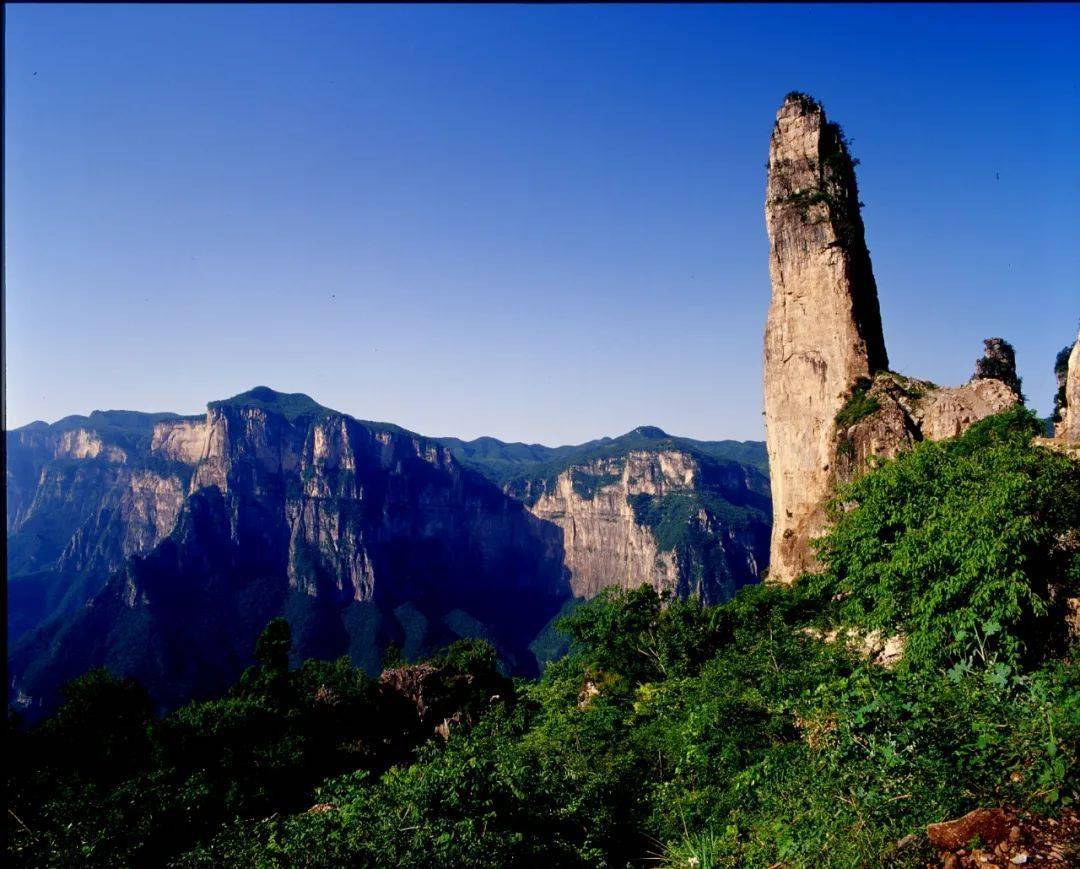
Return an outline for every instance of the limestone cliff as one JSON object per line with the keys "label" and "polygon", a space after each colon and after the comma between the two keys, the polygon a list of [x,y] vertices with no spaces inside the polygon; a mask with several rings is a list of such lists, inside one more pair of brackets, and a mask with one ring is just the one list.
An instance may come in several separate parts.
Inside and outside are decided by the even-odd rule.
{"label": "limestone cliff", "polygon": [[1000,338],[989,339],[972,379],[962,387],[946,388],[889,372],[876,287],[865,241],[853,161],[840,127],[828,121],[821,105],[803,94],[790,93],[779,110],[771,139],[765,213],[770,246],[771,301],[765,332],[765,417],[774,510],[769,573],[770,581],[789,582],[817,565],[810,542],[826,528],[826,506],[838,485],[864,472],[872,456],[890,456],[920,440],[956,436],[974,422],[1022,400],[1012,347]]}
{"label": "limestone cliff", "polygon": [[[411,658],[430,652],[463,635],[488,637],[515,672],[535,672],[538,660],[529,645],[573,596],[590,596],[608,585],[636,586],[642,582],[715,601],[758,578],[766,557],[769,507],[761,444],[680,440],[647,426],[621,438],[562,448],[432,440],[389,424],[364,422],[319,405],[307,397],[260,388],[211,404],[202,418],[111,412],[8,432],[9,528],[10,691],[24,703],[42,703],[65,680],[98,663],[141,679],[164,705],[222,688],[247,664],[254,639],[270,618],[284,614],[292,624],[297,657],[350,657],[374,673],[384,646],[393,641]],[[457,458],[455,449],[478,457],[477,449],[498,457],[499,467],[544,467],[544,472],[506,488]]]}
{"label": "limestone cliff", "polygon": [[105,411],[86,417],[69,417],[49,427],[40,422],[6,434],[8,622],[9,639],[13,641],[38,623],[83,605],[129,557],[147,554],[171,532],[188,487],[191,470],[168,460],[150,460],[147,450],[153,426],[174,415]]}
{"label": "limestone cliff", "polygon": [[169,460],[178,461],[193,465],[199,462],[207,453],[209,430],[207,419],[179,419],[157,423],[153,430],[150,448],[151,453]]}
{"label": "limestone cliff", "polygon": [[573,596],[588,598],[611,586],[631,589],[643,584],[684,597],[694,593],[713,603],[725,601],[741,586],[759,580],[766,562],[769,508],[765,476],[754,468],[702,454],[684,439],[673,439],[657,429],[645,427],[625,437],[637,446],[620,449],[619,438],[603,447],[603,455],[580,457],[546,479],[520,479],[509,486],[511,492],[517,489],[535,516],[562,529],[564,557]]}
{"label": "limestone cliff", "polygon": [[[394,641],[411,657],[429,653],[463,635],[488,637],[515,672],[535,672],[536,663],[527,646],[569,599],[559,527],[539,519],[481,475],[458,464],[448,447],[392,425],[362,422],[318,405],[310,399],[259,389],[209,406],[205,418],[143,420],[126,435],[33,430],[8,436],[42,442],[18,455],[9,470],[28,492],[28,504],[8,516],[21,547],[16,582],[20,637],[10,650],[11,693],[38,713],[60,683],[97,664],[139,678],[165,706],[227,686],[248,662],[255,638],[271,617],[284,614],[293,626],[297,657],[336,657],[343,654],[376,672],[382,648]],[[111,462],[104,447],[123,442],[124,462]],[[44,548],[36,531],[47,526],[50,535]],[[55,443],[62,444],[65,457],[55,458]],[[56,593],[72,604],[58,607]]]}
{"label": "limestone cliff", "polygon": [[[602,459],[565,471],[558,476],[551,491],[543,494],[530,508],[534,515],[554,523],[563,529],[566,560],[575,597],[591,598],[611,584],[631,589],[646,583],[659,590],[674,591],[679,579],[674,551],[661,552],[651,529],[636,522],[631,498],[642,493],[658,496],[692,487],[695,470],[691,459],[683,454],[652,454],[636,452],[621,458]],[[592,492],[575,489],[575,481],[592,478],[598,483]]]}

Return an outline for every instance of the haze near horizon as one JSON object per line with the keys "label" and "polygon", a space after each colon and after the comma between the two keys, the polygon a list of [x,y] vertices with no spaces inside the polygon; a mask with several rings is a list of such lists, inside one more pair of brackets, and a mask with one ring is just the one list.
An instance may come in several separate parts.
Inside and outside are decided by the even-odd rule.
{"label": "haze near horizon", "polygon": [[761,342],[769,291],[763,169],[774,112],[791,88],[813,93],[855,141],[861,194],[892,368],[948,385],[968,379],[986,336],[1012,341],[1029,403],[1045,416],[1052,406],[1054,354],[1075,337],[1080,309],[1080,248],[1075,244],[1080,167],[1067,143],[1080,139],[1080,11],[1075,7],[924,7],[919,16],[891,7],[203,7],[17,6],[6,9],[5,290],[8,427],[108,408],[189,413],[258,384],[309,395],[325,406],[431,435],[564,444],[656,425],[673,434],[707,440],[761,438]]}

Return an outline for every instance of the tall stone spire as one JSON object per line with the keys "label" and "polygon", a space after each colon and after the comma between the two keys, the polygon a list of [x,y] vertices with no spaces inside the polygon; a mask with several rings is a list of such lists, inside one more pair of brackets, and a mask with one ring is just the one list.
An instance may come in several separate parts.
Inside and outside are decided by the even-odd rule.
{"label": "tall stone spire", "polygon": [[825,503],[831,493],[837,433],[836,416],[859,382],[888,367],[876,286],[865,241],[853,161],[839,126],[829,122],[821,105],[807,95],[792,93],[786,98],[777,115],[770,146],[765,216],[770,243],[771,300],[765,334],[765,416],[774,512],[769,579],[788,583],[815,564],[809,541],[825,527]]}

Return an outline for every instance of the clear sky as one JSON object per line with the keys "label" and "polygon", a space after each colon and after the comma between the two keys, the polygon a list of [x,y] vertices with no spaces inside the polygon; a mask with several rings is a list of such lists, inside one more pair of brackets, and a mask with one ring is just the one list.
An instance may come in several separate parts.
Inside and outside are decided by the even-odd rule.
{"label": "clear sky", "polygon": [[1015,343],[1026,393],[1041,413],[1051,409],[1053,356],[1076,335],[1080,303],[1080,6],[719,6],[715,7],[13,6],[6,9],[6,323],[8,427],[104,408],[198,412],[208,402],[260,384],[299,392],[362,418],[391,421],[426,434],[564,443],[617,434],[646,423],[695,438],[762,438],[762,334],[770,290],[763,214],[764,166],[774,113],[787,90],[816,95],[853,140],[892,368],[944,384],[966,381],[986,336],[1001,335]]}

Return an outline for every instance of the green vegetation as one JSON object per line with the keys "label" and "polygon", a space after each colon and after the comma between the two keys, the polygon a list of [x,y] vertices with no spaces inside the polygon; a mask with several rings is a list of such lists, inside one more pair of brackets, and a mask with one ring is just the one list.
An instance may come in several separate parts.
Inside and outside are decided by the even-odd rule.
{"label": "green vegetation", "polygon": [[[8,857],[12,865],[387,866],[636,865],[651,858],[669,866],[925,866],[933,857],[922,827],[980,806],[1005,805],[1051,813],[1077,800],[1080,741],[1080,668],[1065,645],[1058,603],[1080,592],[1080,466],[1031,444],[1038,423],[1029,412],[1017,409],[982,422],[954,441],[921,444],[840,492],[833,527],[820,543],[824,572],[789,587],[751,586],[722,606],[662,598],[650,588],[608,592],[567,612],[560,623],[570,650],[535,682],[498,682],[494,651],[480,640],[462,641],[430,662],[436,679],[425,693],[460,710],[446,740],[420,725],[413,705],[397,705],[347,662],[309,662],[289,672],[287,630],[273,622],[259,643],[258,662],[226,698],[186,706],[164,719],[154,719],[139,687],[95,672],[74,684],[61,711],[34,731],[8,730],[17,767],[9,773]],[[888,669],[860,653],[862,635],[874,630],[907,638],[902,663]],[[829,629],[855,632],[851,643],[821,639]],[[643,514],[682,507],[641,502]],[[444,704],[433,718],[452,717]]]}
{"label": "green vegetation", "polygon": [[855,385],[850,396],[835,418],[837,427],[842,430],[850,427],[878,410],[880,405],[876,398],[867,395],[871,385],[870,381],[864,378],[860,378]]}
{"label": "green vegetation", "polygon": [[1068,373],[1069,359],[1074,345],[1070,344],[1062,348],[1058,353],[1055,359],[1054,372],[1059,384],[1054,400],[1054,409],[1050,419],[1051,423],[1059,423],[1062,419],[1062,412],[1067,405],[1066,386],[1066,378]]}
{"label": "green vegetation", "polygon": [[651,528],[660,551],[671,551],[686,543],[692,525],[698,511],[698,499],[693,492],[681,492],[658,497],[645,493],[627,497],[628,503],[633,510],[636,523]]}
{"label": "green vegetation", "polygon": [[[1068,458],[1030,446],[1031,438],[1041,433],[1039,419],[1021,407],[979,422],[958,439],[918,443],[911,452],[855,482],[838,495],[833,532],[821,541],[821,554],[829,569],[802,583],[807,592],[816,591],[823,602],[839,595],[843,601],[822,611],[836,622],[870,629],[898,630],[909,638],[906,666],[994,666],[1013,672],[1026,660],[1040,660],[1060,641],[1052,626],[1064,624],[1064,590],[1080,588],[1080,547],[1075,538],[1080,525],[1080,466]],[[856,502],[860,508],[844,512],[841,503]]]}
{"label": "green vegetation", "polygon": [[213,402],[208,405],[210,409],[225,407],[253,407],[280,413],[290,421],[294,421],[300,417],[317,416],[334,412],[319,404],[305,394],[299,393],[288,394],[279,392],[264,386],[258,386],[248,391],[229,398]]}
{"label": "green vegetation", "polygon": [[[9,715],[7,738],[12,763],[8,765],[8,859],[17,866],[83,865],[106,866],[165,865],[201,841],[208,841],[234,820],[304,810],[318,782],[347,771],[355,778],[379,775],[391,765],[406,763],[430,732],[421,725],[414,706],[399,695],[382,696],[376,684],[346,660],[306,662],[292,672],[287,668],[291,641],[288,624],[278,618],[270,623],[256,645],[257,665],[249,669],[225,698],[190,703],[164,718],[154,718],[147,694],[133,681],[115,679],[99,668],[67,686],[66,701],[57,714],[29,732]],[[426,687],[425,700],[439,712],[452,708],[468,719],[487,707],[492,694],[501,694],[510,705],[514,688],[495,668],[496,654],[487,644],[461,640],[432,662],[434,673]]]}
{"label": "green vegetation", "polygon": [[529,466],[537,466],[553,461],[578,449],[574,446],[548,447],[540,444],[508,443],[489,437],[482,437],[468,442],[457,438],[444,437],[437,440],[447,447],[462,464],[472,468],[500,486]]}
{"label": "green vegetation", "polygon": [[729,530],[741,530],[755,521],[763,522],[768,519],[760,505],[736,505],[724,499],[718,492],[705,489],[675,492],[659,497],[644,493],[626,497],[633,510],[636,522],[651,529],[661,551],[683,550],[692,543],[703,543],[708,535],[703,526],[721,524]]}
{"label": "green vegetation", "polygon": [[619,473],[606,473],[594,474],[580,468],[574,468],[571,472],[571,481],[574,492],[583,499],[590,500],[594,498],[598,490],[619,481],[621,477]]}
{"label": "green vegetation", "polygon": [[821,103],[806,93],[799,91],[791,91],[785,96],[785,101],[796,101],[804,112],[822,111]]}

